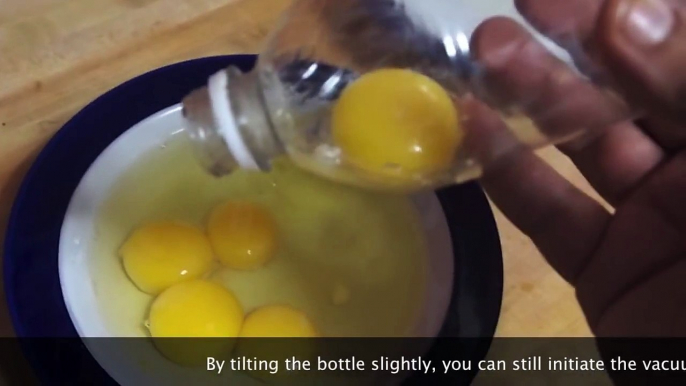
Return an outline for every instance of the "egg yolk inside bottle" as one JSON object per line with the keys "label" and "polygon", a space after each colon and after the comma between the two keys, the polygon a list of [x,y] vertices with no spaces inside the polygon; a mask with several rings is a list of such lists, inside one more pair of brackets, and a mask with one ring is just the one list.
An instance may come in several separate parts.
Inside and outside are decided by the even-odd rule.
{"label": "egg yolk inside bottle", "polygon": [[134,231],[121,247],[119,251],[126,273],[136,286],[142,291],[154,295],[177,283],[199,278],[206,274],[211,268],[213,259],[213,251],[209,240],[201,230],[191,225],[179,222],[152,222],[134,230]]}
{"label": "egg yolk inside bottle", "polygon": [[[179,364],[191,366],[201,364],[209,356],[220,356],[229,354],[233,342],[229,339],[210,339],[214,338],[236,338],[241,331],[244,315],[243,309],[235,295],[220,284],[202,280],[196,280],[178,284],[169,288],[157,297],[151,305],[148,322],[150,333],[157,348],[169,359]],[[189,338],[187,339],[169,339],[171,338]]]}
{"label": "egg yolk inside bottle", "polygon": [[245,202],[228,202],[213,209],[210,215],[207,228],[210,241],[218,258],[226,267],[238,270],[255,270],[265,265],[274,255],[276,248],[276,225],[269,212],[257,204]]}
{"label": "egg yolk inside bottle", "polygon": [[331,127],[334,144],[341,150],[343,161],[372,175],[404,180],[427,177],[447,170],[451,165],[464,135],[459,126],[459,116],[455,105],[449,94],[436,82],[430,78],[414,71],[401,69],[384,69],[365,74],[345,89],[332,111]]}

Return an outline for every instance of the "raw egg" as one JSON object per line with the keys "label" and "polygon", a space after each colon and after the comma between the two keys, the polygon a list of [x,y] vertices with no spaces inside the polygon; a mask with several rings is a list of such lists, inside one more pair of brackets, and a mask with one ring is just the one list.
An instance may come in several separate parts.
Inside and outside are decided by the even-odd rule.
{"label": "raw egg", "polygon": [[[178,284],[166,290],[155,299],[151,306],[148,320],[150,333],[157,348],[168,358],[182,365],[195,365],[201,363],[209,356],[218,356],[229,353],[233,341],[227,339],[199,339],[203,338],[236,338],[240,332],[243,322],[244,315],[242,307],[234,294],[220,284],[203,280],[196,280]],[[168,339],[170,338],[194,338],[192,339]]]}
{"label": "raw egg", "polygon": [[272,258],[275,252],[277,233],[275,223],[270,213],[261,206],[248,202],[235,202],[231,201],[212,209],[208,223],[208,232],[211,243],[220,262],[227,267],[238,270],[254,270],[263,266]]}
{"label": "raw egg", "polygon": [[294,308],[282,305],[273,305],[259,308],[248,315],[243,325],[240,335],[241,337],[264,338],[271,338],[316,337],[318,334],[313,324],[306,314]]}
{"label": "raw egg", "polygon": [[157,294],[169,287],[180,282],[196,279],[206,274],[212,266],[213,252],[209,240],[201,230],[191,225],[179,222],[151,222],[134,230],[121,247],[119,251],[126,273],[133,282],[141,291],[151,294]]}
{"label": "raw egg", "polygon": [[372,174],[401,178],[407,178],[439,172],[449,167],[463,136],[456,107],[448,93],[434,80],[417,72],[401,69],[382,69],[365,74],[345,89],[333,110],[331,125],[334,142],[341,150],[345,161]]}
{"label": "raw egg", "polygon": [[[253,338],[315,338],[319,335],[310,318],[303,312],[290,306],[280,305],[269,305],[257,309],[246,316],[239,338],[249,338],[240,340],[237,350],[238,355],[282,361],[294,356],[303,360],[313,360],[316,348],[315,341],[308,339],[249,339]],[[271,378],[263,372],[254,372],[255,377],[266,379]]]}

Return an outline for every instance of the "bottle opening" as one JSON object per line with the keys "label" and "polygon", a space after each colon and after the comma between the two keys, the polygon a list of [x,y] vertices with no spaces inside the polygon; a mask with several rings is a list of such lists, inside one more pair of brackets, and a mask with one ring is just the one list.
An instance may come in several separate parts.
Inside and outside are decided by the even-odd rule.
{"label": "bottle opening", "polygon": [[234,158],[229,150],[228,146],[223,137],[217,129],[207,88],[202,88],[194,91],[185,98],[182,103],[182,114],[184,118],[184,129],[192,143],[196,157],[204,168],[214,176],[219,177],[229,174],[238,168],[239,164]]}
{"label": "bottle opening", "polygon": [[224,140],[233,158],[242,169],[260,170],[260,168],[251,151],[239,130],[239,126],[233,111],[229,94],[229,78],[226,71],[221,71],[211,76],[207,87],[210,105],[212,110],[217,132]]}

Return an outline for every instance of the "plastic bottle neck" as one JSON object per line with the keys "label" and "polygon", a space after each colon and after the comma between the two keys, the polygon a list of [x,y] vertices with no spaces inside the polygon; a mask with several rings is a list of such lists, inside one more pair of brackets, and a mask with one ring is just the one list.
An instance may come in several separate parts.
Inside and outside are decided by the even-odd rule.
{"label": "plastic bottle neck", "polygon": [[243,169],[269,171],[271,159],[283,154],[284,150],[276,136],[262,88],[258,71],[243,73],[233,67],[215,74],[210,78],[207,86],[194,91],[183,101],[183,112],[189,137],[193,141],[198,157],[209,172],[216,176],[223,176],[229,174],[239,168]]}

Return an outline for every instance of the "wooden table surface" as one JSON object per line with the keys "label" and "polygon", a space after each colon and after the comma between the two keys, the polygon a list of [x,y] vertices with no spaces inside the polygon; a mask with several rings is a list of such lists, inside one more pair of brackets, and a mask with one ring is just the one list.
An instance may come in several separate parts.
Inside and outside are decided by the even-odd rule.
{"label": "wooden table surface", "polygon": [[[125,80],[160,66],[191,58],[213,55],[258,52],[266,35],[290,0],[5,0],[0,3],[0,161],[0,244],[4,236],[8,215],[18,187],[28,167],[47,140],[75,113],[94,98]],[[531,242],[496,210],[496,216],[501,234],[505,265],[505,288],[502,315],[497,334],[501,336],[589,336],[589,330],[576,302],[573,290],[548,267]],[[542,155],[564,175],[584,188],[588,187],[570,162],[556,150],[546,150]],[[13,335],[2,294],[0,308],[0,335]]]}

